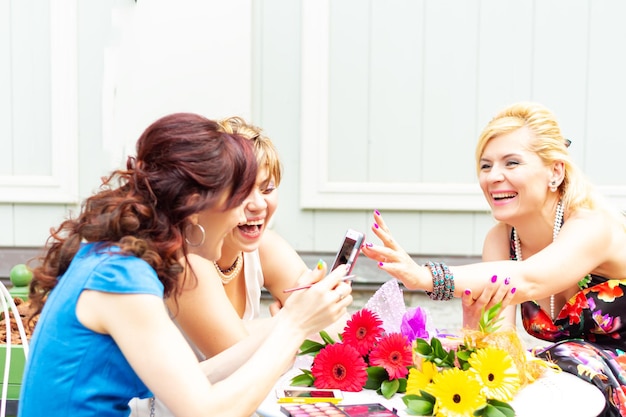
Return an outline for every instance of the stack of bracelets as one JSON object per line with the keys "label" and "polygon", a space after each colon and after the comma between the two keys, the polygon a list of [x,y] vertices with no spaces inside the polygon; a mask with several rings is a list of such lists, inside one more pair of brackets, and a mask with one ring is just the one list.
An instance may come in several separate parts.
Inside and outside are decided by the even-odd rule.
{"label": "stack of bracelets", "polygon": [[426,294],[433,300],[442,300],[446,301],[452,299],[454,296],[455,285],[454,287],[454,277],[445,263],[441,262],[433,262],[429,261],[428,264],[424,265],[430,268],[433,279],[433,292],[426,291]]}

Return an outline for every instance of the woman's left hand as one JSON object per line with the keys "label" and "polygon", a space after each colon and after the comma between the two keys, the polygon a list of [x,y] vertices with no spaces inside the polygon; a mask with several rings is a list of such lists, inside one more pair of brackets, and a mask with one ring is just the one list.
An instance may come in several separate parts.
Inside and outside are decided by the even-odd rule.
{"label": "woman's left hand", "polygon": [[374,233],[382,242],[384,246],[377,246],[367,242],[362,248],[362,253],[369,258],[378,262],[380,268],[399,280],[409,289],[424,289],[424,287],[419,285],[419,276],[423,271],[424,267],[418,265],[398,243],[394,239],[379,212],[375,209],[374,214],[374,223],[371,229]]}
{"label": "woman's left hand", "polygon": [[[463,321],[463,327],[477,329],[481,317],[484,311],[489,309],[499,303],[501,304],[500,312],[504,311],[511,303],[514,294],[510,291],[506,291],[504,297],[501,296],[502,291],[498,292],[499,286],[492,276],[491,285],[486,286],[478,296],[474,296],[471,289],[466,289],[462,295]],[[510,282],[506,278],[501,284],[508,287]]]}

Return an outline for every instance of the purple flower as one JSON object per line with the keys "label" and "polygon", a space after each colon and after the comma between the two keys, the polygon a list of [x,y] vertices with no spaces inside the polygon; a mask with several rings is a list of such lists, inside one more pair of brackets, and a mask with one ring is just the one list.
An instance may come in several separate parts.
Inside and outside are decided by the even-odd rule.
{"label": "purple flower", "polygon": [[416,338],[429,339],[429,333],[427,329],[427,315],[425,310],[420,307],[408,308],[403,316],[400,328],[402,334],[408,338],[409,342],[413,342]]}

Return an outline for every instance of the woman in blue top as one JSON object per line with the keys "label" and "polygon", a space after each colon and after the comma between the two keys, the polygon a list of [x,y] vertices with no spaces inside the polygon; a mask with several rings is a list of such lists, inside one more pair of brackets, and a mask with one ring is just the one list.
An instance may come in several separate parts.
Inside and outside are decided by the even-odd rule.
{"label": "woman in blue top", "polygon": [[178,296],[179,280],[196,281],[195,271],[204,260],[219,259],[224,236],[245,219],[241,204],[254,186],[257,171],[256,160],[249,142],[237,135],[224,133],[215,122],[194,114],[181,113],[163,117],[147,128],[137,142],[137,156],[129,158],[125,170],[117,170],[105,181],[101,190],[85,201],[78,217],[64,221],[52,234],[47,252],[35,270],[29,296],[41,315],[33,335],[19,403],[19,417],[62,416],[128,416],[130,398],[158,396],[176,416],[250,416],[292,360],[304,338],[332,323],[344,314],[352,299],[350,285],[340,281],[346,270],[339,269],[322,279],[327,269],[323,263],[309,273],[309,281],[318,282],[308,290],[294,293],[277,316],[271,334],[263,340],[248,338],[217,356],[199,364],[193,352],[168,315],[162,298]]}

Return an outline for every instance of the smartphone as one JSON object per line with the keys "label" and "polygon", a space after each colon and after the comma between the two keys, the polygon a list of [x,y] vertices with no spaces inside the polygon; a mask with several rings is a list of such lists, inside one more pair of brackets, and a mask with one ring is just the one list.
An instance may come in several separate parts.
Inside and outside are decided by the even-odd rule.
{"label": "smartphone", "polygon": [[354,417],[396,417],[397,415],[396,410],[390,410],[385,407],[381,404],[377,403],[373,403],[371,404],[338,405],[337,408],[344,412],[347,416]]}
{"label": "smartphone", "polygon": [[343,398],[341,391],[337,389],[320,389],[312,387],[288,387],[284,388],[280,388],[276,390],[277,402],[280,403],[315,403],[319,402],[336,403],[340,402]]}
{"label": "smartphone", "polygon": [[348,268],[347,275],[351,274],[354,265],[360,253],[360,249],[365,237],[363,233],[349,228],[345,233],[343,241],[332,265],[331,271],[335,269],[340,265],[347,264]]}

